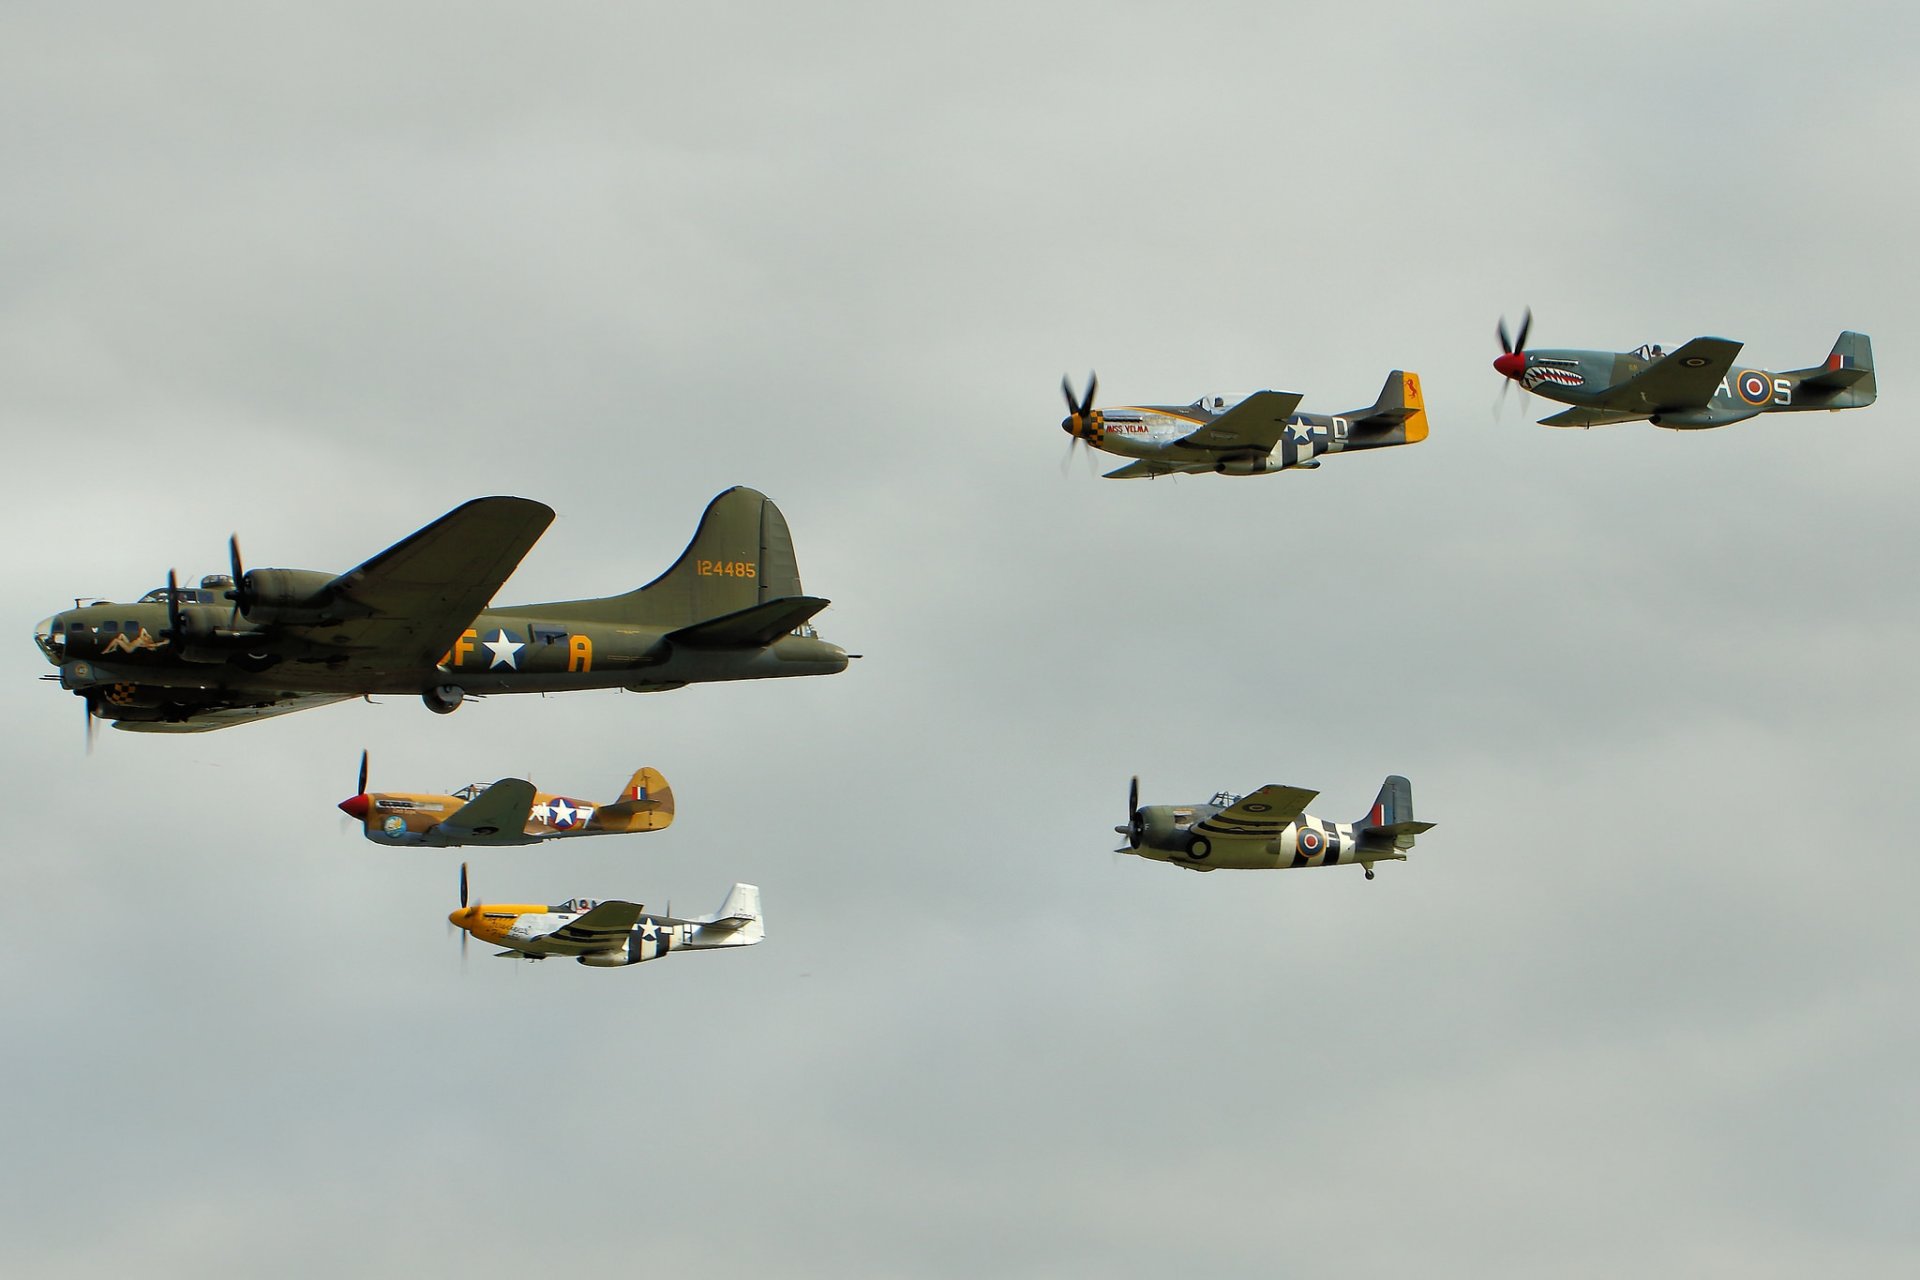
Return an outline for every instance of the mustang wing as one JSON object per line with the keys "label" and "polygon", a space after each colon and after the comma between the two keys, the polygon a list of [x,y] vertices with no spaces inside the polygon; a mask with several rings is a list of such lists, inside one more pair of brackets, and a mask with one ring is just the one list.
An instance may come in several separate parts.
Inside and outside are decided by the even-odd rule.
{"label": "mustang wing", "polygon": [[1195,829],[1214,836],[1275,837],[1304,812],[1305,807],[1319,792],[1309,789],[1269,784],[1243,797],[1234,804],[1197,824]]}
{"label": "mustang wing", "polygon": [[183,721],[116,721],[115,728],[128,732],[177,734],[205,732],[309,709],[345,700],[357,695],[339,694],[308,694],[285,697],[261,704],[195,710]]}
{"label": "mustang wing", "polygon": [[345,620],[308,630],[310,639],[345,653],[347,670],[385,671],[433,666],[482,610],[555,517],[551,507],[525,498],[498,496],[471,500],[330,583],[334,599],[344,605]]}
{"label": "mustang wing", "polygon": [[1205,474],[1212,469],[1204,463],[1166,461],[1158,459],[1143,459],[1104,474],[1103,478],[1131,479],[1171,474]]}
{"label": "mustang wing", "polygon": [[591,950],[610,950],[619,945],[638,922],[643,912],[642,905],[623,901],[604,901],[543,938]]}
{"label": "mustang wing", "polygon": [[1175,442],[1177,446],[1223,452],[1253,451],[1270,452],[1279,439],[1302,397],[1298,394],[1262,390],[1246,398],[1222,415]]}
{"label": "mustang wing", "polygon": [[1648,414],[1666,411],[1700,408],[1707,405],[1741,349],[1742,344],[1721,338],[1703,337],[1692,340],[1630,378],[1605,392],[1600,401],[1600,408],[1629,409]]}
{"label": "mustang wing", "polygon": [[1635,412],[1581,407],[1569,409],[1541,420],[1538,424],[1559,427],[1587,427],[1617,424],[1622,422],[1644,420],[1650,416],[1648,411]]}
{"label": "mustang wing", "polygon": [[505,835],[516,838],[522,838],[536,792],[532,783],[519,778],[505,778],[494,783],[438,824],[435,831],[453,838],[476,837],[475,842],[483,842],[488,836]]}

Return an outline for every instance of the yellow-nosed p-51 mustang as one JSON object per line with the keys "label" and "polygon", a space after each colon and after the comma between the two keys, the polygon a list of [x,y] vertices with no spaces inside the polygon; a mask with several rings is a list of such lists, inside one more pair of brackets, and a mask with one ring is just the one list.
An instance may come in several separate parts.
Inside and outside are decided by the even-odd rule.
{"label": "yellow-nosed p-51 mustang", "polygon": [[1260,475],[1291,469],[1314,469],[1326,455],[1420,442],[1429,432],[1418,374],[1397,369],[1390,373],[1375,404],[1340,414],[1327,415],[1297,412],[1301,394],[1266,390],[1242,397],[1206,396],[1186,405],[1128,405],[1101,410],[1092,407],[1098,379],[1091,376],[1084,396],[1077,400],[1067,379],[1061,383],[1070,413],[1060,424],[1071,438],[1070,450],[1078,443],[1136,461],[1106,474],[1106,478],[1139,478],[1170,474]]}
{"label": "yellow-nosed p-51 mustang", "polygon": [[645,766],[634,773],[617,801],[605,805],[537,790],[529,780],[508,777],[487,785],[473,784],[449,794],[368,792],[368,756],[363,752],[356,794],[337,805],[344,812],[361,822],[365,838],[384,845],[447,847],[470,845],[504,846],[534,844],[554,839],[663,830],[674,818],[672,790],[658,770]]}
{"label": "yellow-nosed p-51 mustang", "polygon": [[181,588],[173,576],[136,602],[82,604],[40,622],[35,639],[64,687],[83,697],[88,715],[144,732],[202,732],[368,694],[414,693],[438,714],[454,711],[468,695],[612,688],[656,692],[692,683],[839,673],[849,655],[817,635],[808,621],[829,602],[803,593],[788,525],[773,502],[752,489],[732,488],[713,499],[680,559],[651,583],[620,595],[519,606],[490,606],[489,601],[555,516],[551,508],[529,499],[501,496],[471,500],[348,572],[242,568],[236,539],[229,542],[230,574],[203,577],[198,588]]}
{"label": "yellow-nosed p-51 mustang", "polygon": [[735,883],[720,908],[711,915],[688,919],[646,912],[640,903],[575,899],[559,904],[468,904],[467,870],[461,867],[460,908],[449,915],[449,921],[477,940],[505,948],[497,956],[537,960],[553,956],[571,957],[588,967],[616,968],[660,958],[672,952],[747,946],[763,941],[765,933],[757,886]]}

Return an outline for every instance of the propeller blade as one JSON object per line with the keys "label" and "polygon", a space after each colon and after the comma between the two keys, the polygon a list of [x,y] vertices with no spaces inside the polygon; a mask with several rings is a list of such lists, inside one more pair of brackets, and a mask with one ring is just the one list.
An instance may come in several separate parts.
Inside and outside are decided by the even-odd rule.
{"label": "propeller blade", "polygon": [[92,755],[97,734],[96,717],[92,701],[83,695],[83,710],[86,718],[85,741],[85,749],[88,756]]}
{"label": "propeller blade", "polygon": [[1125,831],[1129,849],[1138,849],[1144,841],[1144,825],[1139,806],[1139,780],[1137,774],[1130,780],[1128,803],[1128,820]]}
{"label": "propeller blade", "polygon": [[1063,374],[1061,389],[1070,413],[1077,413],[1079,409],[1071,387],[1069,378]]}
{"label": "propeller blade", "polygon": [[1128,812],[1130,817],[1138,811],[1139,781],[1137,774],[1130,781],[1128,805]]}
{"label": "propeller blade", "polygon": [[1088,386],[1081,408],[1082,415],[1091,412],[1097,389],[1097,375],[1090,370]]}
{"label": "propeller blade", "polygon": [[[234,604],[233,614],[236,619],[249,613],[251,605],[247,598],[245,573],[237,540],[237,534],[232,534],[229,540],[229,549],[230,571],[233,583],[232,589],[227,594]],[[230,630],[234,626],[230,622]]]}
{"label": "propeller blade", "polygon": [[358,773],[357,785],[355,795],[366,795],[369,771],[369,758],[368,751],[363,748]]}
{"label": "propeller blade", "polygon": [[468,906],[469,896],[468,863],[463,862],[460,869],[459,886],[459,903],[463,909]]}
{"label": "propeller blade", "polygon": [[184,637],[184,628],[180,609],[176,571],[170,567],[167,582],[167,595],[169,639],[176,640]]}
{"label": "propeller blade", "polygon": [[1531,312],[1530,307],[1524,312],[1513,349],[1521,352],[1525,351],[1531,324]]}

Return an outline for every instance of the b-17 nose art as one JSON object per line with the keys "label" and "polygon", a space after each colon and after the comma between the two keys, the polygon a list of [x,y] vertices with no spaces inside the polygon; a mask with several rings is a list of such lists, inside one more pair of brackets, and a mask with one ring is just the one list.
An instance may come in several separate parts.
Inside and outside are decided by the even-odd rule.
{"label": "b-17 nose art", "polygon": [[526,498],[475,498],[345,574],[300,570],[242,568],[237,539],[229,541],[230,571],[183,589],[174,576],[132,604],[97,602],[67,610],[38,624],[35,639],[61,684],[84,699],[90,732],[95,716],[132,731],[201,732],[370,694],[417,694],[435,713],[452,713],[469,694],[543,693],[600,688],[658,691],[704,682],[829,674],[845,670],[848,654],[819,637],[808,621],[830,602],[803,593],[788,525],[772,501],[750,488],[732,488],[712,499],[690,544],[670,569],[643,587],[610,597],[492,608],[487,603],[555,517],[551,508]]}
{"label": "b-17 nose art", "polygon": [[1297,412],[1300,394],[1267,390],[1242,397],[1206,396],[1182,406],[1142,405],[1095,409],[1093,403],[1098,379],[1090,375],[1086,394],[1077,400],[1067,379],[1061,383],[1070,414],[1060,424],[1071,438],[1069,450],[1081,443],[1136,462],[1107,473],[1106,478],[1140,478],[1171,474],[1263,475],[1284,470],[1319,468],[1324,457],[1345,452],[1414,443],[1427,438],[1428,426],[1418,374],[1394,370],[1374,404],[1342,414],[1326,415]]}
{"label": "b-17 nose art", "polygon": [[1778,373],[1734,363],[1743,344],[1718,337],[1698,337],[1669,352],[1651,343],[1629,352],[1570,349],[1527,349],[1532,314],[1528,310],[1512,340],[1502,319],[1496,331],[1503,352],[1492,365],[1512,386],[1573,407],[1539,421],[1541,426],[1588,427],[1644,420],[1661,427],[1684,430],[1718,427],[1766,413],[1856,408],[1873,404],[1877,395],[1870,340],[1864,333],[1842,332],[1822,365]]}
{"label": "b-17 nose art", "polygon": [[757,886],[735,883],[716,913],[688,919],[647,912],[641,904],[616,900],[573,899],[556,905],[475,903],[469,907],[467,869],[463,864],[460,881],[460,908],[448,915],[449,922],[463,930],[462,947],[467,936],[504,948],[497,957],[539,960],[553,956],[568,957],[587,967],[616,968],[661,958],[670,953],[750,946],[766,937]]}
{"label": "b-17 nose art", "polygon": [[646,766],[633,773],[618,800],[605,804],[538,791],[531,782],[509,776],[491,784],[473,784],[449,794],[368,792],[368,755],[363,751],[356,794],[337,806],[361,823],[364,838],[383,845],[436,847],[529,845],[557,839],[663,830],[674,818],[672,790],[658,770]]}
{"label": "b-17 nose art", "polygon": [[1388,776],[1367,816],[1354,823],[1329,822],[1303,812],[1317,791],[1270,784],[1244,796],[1221,792],[1204,804],[1139,806],[1139,778],[1130,782],[1127,823],[1114,829],[1127,840],[1117,851],[1205,872],[1217,869],[1278,869],[1359,864],[1371,881],[1376,861],[1405,860],[1417,837],[1436,824],[1414,821],[1410,781],[1398,775]]}

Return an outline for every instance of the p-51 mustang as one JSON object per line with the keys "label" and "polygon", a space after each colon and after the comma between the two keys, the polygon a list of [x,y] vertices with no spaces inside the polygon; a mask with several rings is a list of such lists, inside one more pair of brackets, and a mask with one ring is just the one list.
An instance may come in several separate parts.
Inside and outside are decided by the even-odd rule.
{"label": "p-51 mustang", "polygon": [[363,751],[357,793],[337,806],[362,824],[364,837],[379,844],[429,847],[526,845],[562,838],[662,830],[671,824],[675,812],[671,789],[659,771],[645,766],[633,774],[617,802],[602,804],[537,791],[529,781],[507,777],[489,785],[473,784],[448,795],[367,792],[368,759]]}
{"label": "p-51 mustang", "polygon": [[1284,470],[1318,468],[1324,455],[1418,442],[1427,438],[1428,428],[1418,374],[1397,370],[1389,374],[1379,399],[1371,406],[1332,416],[1297,413],[1300,394],[1261,390],[1243,398],[1208,396],[1183,406],[1123,406],[1103,410],[1092,407],[1098,379],[1091,375],[1085,396],[1076,401],[1070,383],[1063,378],[1062,389],[1070,412],[1060,425],[1076,441],[1136,462],[1107,473],[1105,478],[1136,478],[1172,474],[1260,475]]}
{"label": "p-51 mustang", "polygon": [[135,731],[197,733],[369,694],[418,694],[435,713],[450,713],[469,695],[609,688],[654,692],[699,682],[829,674],[844,670],[849,657],[807,625],[829,601],[803,594],[788,526],[774,502],[752,489],[733,488],[711,501],[690,544],[670,569],[645,587],[609,597],[489,609],[488,602],[555,516],[549,506],[517,496],[475,498],[345,574],[283,569],[242,569],[237,540],[229,540],[231,574],[202,578],[198,589],[180,588],[174,575],[135,604],[92,603],[40,622],[35,639],[64,687],[83,697],[88,712]]}
{"label": "p-51 mustang", "polygon": [[1270,784],[1242,797],[1222,792],[1205,804],[1139,806],[1139,778],[1130,783],[1127,824],[1114,829],[1128,839],[1117,851],[1197,870],[1295,868],[1359,863],[1371,881],[1376,861],[1405,860],[1417,837],[1436,824],[1414,821],[1410,781],[1398,775],[1388,777],[1367,815],[1356,823],[1328,822],[1303,812],[1318,793],[1307,789]]}
{"label": "p-51 mustang", "polygon": [[463,864],[460,883],[460,909],[449,914],[448,921],[479,941],[504,947],[497,956],[538,960],[553,956],[571,957],[584,966],[614,968],[663,957],[670,952],[748,946],[763,941],[765,934],[757,886],[736,883],[715,914],[689,919],[645,912],[641,903],[576,899],[556,905],[468,903],[467,871]]}
{"label": "p-51 mustang", "polygon": [[1511,342],[1503,319],[1497,328],[1503,354],[1492,363],[1496,371],[1528,391],[1575,407],[1541,420],[1541,426],[1586,427],[1642,420],[1674,430],[1718,427],[1765,413],[1856,408],[1872,404],[1877,395],[1869,336],[1843,331],[1823,365],[1778,373],[1734,364],[1743,344],[1718,337],[1699,337],[1668,353],[1654,343],[1629,352],[1525,348],[1532,318],[1529,310]]}

